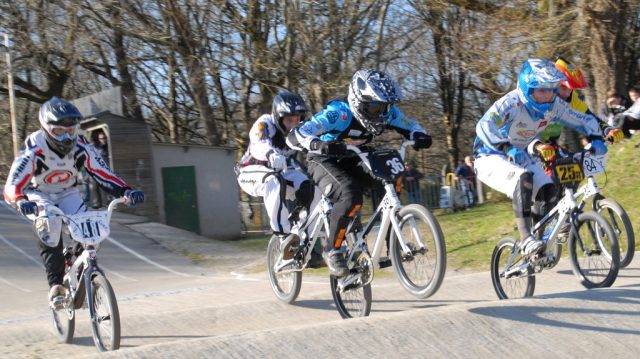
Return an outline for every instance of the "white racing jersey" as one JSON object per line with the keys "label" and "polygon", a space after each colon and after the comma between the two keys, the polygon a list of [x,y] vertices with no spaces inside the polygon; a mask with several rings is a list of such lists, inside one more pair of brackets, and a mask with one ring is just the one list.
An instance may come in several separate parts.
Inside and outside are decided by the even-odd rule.
{"label": "white racing jersey", "polygon": [[295,156],[296,151],[288,147],[285,142],[284,137],[279,135],[271,114],[264,114],[254,123],[250,130],[250,142],[247,150],[240,161],[240,167],[255,164],[259,164],[269,166],[269,155],[273,152],[277,152],[287,157]]}
{"label": "white racing jersey", "polygon": [[116,197],[121,197],[129,187],[125,181],[111,171],[97,149],[82,136],[78,136],[75,147],[69,153],[62,157],[48,146],[43,131],[39,130],[29,135],[25,142],[25,148],[12,164],[3,193],[5,201],[13,205],[19,197],[26,197],[25,190],[35,190],[45,194],[57,194],[77,185],[78,174],[84,166],[87,171],[103,189]]}

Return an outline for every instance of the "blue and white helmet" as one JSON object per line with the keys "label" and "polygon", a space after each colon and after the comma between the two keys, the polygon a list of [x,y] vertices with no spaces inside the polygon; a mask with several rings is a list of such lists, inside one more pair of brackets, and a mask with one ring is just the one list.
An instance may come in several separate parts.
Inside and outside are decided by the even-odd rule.
{"label": "blue and white helmet", "polygon": [[66,154],[74,147],[79,131],[79,123],[83,117],[75,106],[66,100],[57,97],[53,97],[42,105],[39,112],[39,121],[44,133],[48,144],[55,150],[62,154]]}
{"label": "blue and white helmet", "polygon": [[376,134],[381,133],[386,122],[385,116],[388,112],[390,105],[402,100],[402,94],[396,83],[384,72],[371,69],[364,69],[356,72],[353,77],[349,87],[348,100],[349,105],[354,117],[369,131]]}
{"label": "blue and white helmet", "polygon": [[529,59],[523,65],[518,77],[518,89],[519,96],[524,105],[532,112],[542,117],[552,108],[555,95],[552,101],[540,104],[535,101],[531,96],[534,89],[552,89],[556,95],[561,82],[566,80],[566,76],[556,68],[552,62],[541,59]]}

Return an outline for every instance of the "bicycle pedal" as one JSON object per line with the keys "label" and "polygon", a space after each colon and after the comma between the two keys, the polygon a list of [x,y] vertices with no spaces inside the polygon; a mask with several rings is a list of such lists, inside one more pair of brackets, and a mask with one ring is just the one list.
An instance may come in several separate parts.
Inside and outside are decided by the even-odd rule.
{"label": "bicycle pedal", "polygon": [[392,262],[389,258],[385,257],[382,258],[381,257],[378,263],[379,263],[380,268],[386,268],[392,266]]}
{"label": "bicycle pedal", "polygon": [[58,297],[54,297],[52,301],[50,303],[50,307],[54,310],[60,310],[64,308],[65,302],[65,297],[63,296],[56,296]]}

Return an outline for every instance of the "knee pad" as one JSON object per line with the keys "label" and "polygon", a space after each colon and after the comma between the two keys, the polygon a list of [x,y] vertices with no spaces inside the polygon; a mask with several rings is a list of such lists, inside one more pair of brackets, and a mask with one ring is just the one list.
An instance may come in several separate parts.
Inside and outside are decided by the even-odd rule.
{"label": "knee pad", "polygon": [[532,198],[533,186],[533,176],[531,172],[523,172],[520,177],[513,193],[512,206],[517,218],[530,217],[531,215]]}
{"label": "knee pad", "polygon": [[304,206],[308,211],[314,196],[315,186],[311,181],[307,180],[300,184],[299,189],[295,193],[296,202],[296,206]]}
{"label": "knee pad", "polygon": [[34,224],[34,228],[37,236],[41,243],[48,247],[52,247],[53,248],[57,246],[60,240],[62,231],[62,218],[55,216],[57,217],[39,217],[35,219]]}

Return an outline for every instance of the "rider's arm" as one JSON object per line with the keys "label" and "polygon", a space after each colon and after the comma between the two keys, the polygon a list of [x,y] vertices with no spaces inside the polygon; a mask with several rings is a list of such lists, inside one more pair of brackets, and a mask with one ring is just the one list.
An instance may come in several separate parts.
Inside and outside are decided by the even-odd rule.
{"label": "rider's arm", "polygon": [[505,119],[511,116],[506,116],[510,110],[514,105],[504,101],[505,96],[492,105],[478,122],[476,126],[476,131],[478,138],[484,145],[486,147],[493,151],[502,152],[503,147],[509,144],[508,131],[507,126],[505,126]]}
{"label": "rider's arm", "polygon": [[276,129],[274,125],[269,121],[271,115],[263,115],[252,125],[249,135],[249,151],[252,157],[260,161],[268,161],[269,154],[275,151],[272,141],[272,137],[275,135]]}
{"label": "rider's arm", "polygon": [[410,140],[414,140],[414,133],[422,133],[427,134],[427,130],[423,127],[416,121],[412,119],[405,116],[400,110],[397,106],[392,104],[389,109],[389,112],[386,116],[388,119],[389,126],[393,127],[397,132],[401,134],[406,138]]}
{"label": "rider's arm", "polygon": [[28,187],[30,180],[35,172],[35,163],[34,159],[37,153],[43,151],[39,150],[32,142],[32,147],[29,146],[29,138],[26,142],[26,148],[14,161],[9,172],[3,193],[4,199],[9,204],[14,205],[19,199],[25,199],[24,190]]}
{"label": "rider's arm", "polygon": [[329,104],[327,107],[316,114],[309,120],[302,123],[292,130],[287,137],[287,145],[292,148],[301,151],[305,150],[312,153],[321,154],[317,147],[317,141],[325,140],[325,136],[321,135],[334,133],[338,134],[344,130],[352,119],[351,113],[343,108]]}
{"label": "rider's arm", "polygon": [[126,191],[131,189],[124,180],[114,173],[111,170],[97,149],[83,138],[78,140],[78,145],[83,148],[83,159],[79,158],[79,160],[83,160],[83,165],[91,176],[101,188],[116,197],[123,197]]}
{"label": "rider's arm", "polygon": [[553,117],[554,121],[558,122],[565,126],[572,128],[585,136],[589,140],[598,139],[602,139],[603,135],[603,130],[602,130],[598,120],[594,115],[577,111],[570,106],[567,102],[556,98],[554,107],[553,108]]}

